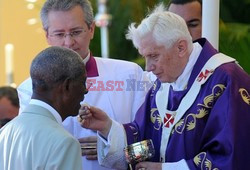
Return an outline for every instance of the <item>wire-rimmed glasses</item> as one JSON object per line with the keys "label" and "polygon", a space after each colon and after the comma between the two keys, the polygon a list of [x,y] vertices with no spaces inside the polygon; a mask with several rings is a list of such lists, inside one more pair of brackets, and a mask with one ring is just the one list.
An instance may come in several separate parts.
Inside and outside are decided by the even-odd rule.
{"label": "wire-rimmed glasses", "polygon": [[70,36],[70,38],[75,39],[81,37],[83,34],[84,33],[87,31],[83,29],[76,29],[78,30],[74,30],[68,33],[64,32],[56,32],[49,34],[49,37],[53,38],[53,39],[58,41],[62,41],[68,36]]}

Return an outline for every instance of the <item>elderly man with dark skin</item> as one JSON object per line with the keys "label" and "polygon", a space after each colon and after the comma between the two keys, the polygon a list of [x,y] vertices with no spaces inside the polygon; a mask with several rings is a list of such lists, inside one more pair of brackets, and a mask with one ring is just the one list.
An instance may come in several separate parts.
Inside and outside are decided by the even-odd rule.
{"label": "elderly man with dark skin", "polygon": [[158,170],[219,169],[233,170],[238,169],[249,169],[250,155],[249,141],[250,117],[250,77],[237,63],[234,59],[219,52],[204,38],[193,43],[186,24],[183,18],[171,12],[167,11],[163,5],[159,5],[153,12],[143,19],[141,23],[135,26],[135,23],[131,24],[128,31],[127,38],[132,40],[134,45],[146,61],[146,70],[151,71],[156,75],[157,79],[155,83],[148,93],[143,104],[137,112],[135,120],[127,124],[120,124],[110,118],[101,110],[95,107],[89,106],[81,110],[79,120],[83,127],[98,131],[98,158],[101,165],[121,169],[127,169],[128,165],[125,160],[125,154],[123,150],[125,146],[139,141],[151,139],[154,145],[155,151],[155,156],[146,161],[136,164],[136,169]]}
{"label": "elderly man with dark skin", "polygon": [[[43,4],[40,15],[47,41],[49,45],[69,48],[77,52],[81,57],[86,66],[87,76],[87,88],[89,88],[89,92],[81,102],[90,104],[101,108],[117,121],[123,123],[127,123],[133,120],[136,112],[143,102],[145,96],[147,91],[142,85],[148,80],[140,66],[131,62],[112,59],[106,59],[93,56],[89,48],[90,43],[94,36],[95,28],[94,14],[90,2],[87,0],[48,0]],[[79,124],[76,116],[74,117],[68,117],[63,123],[64,127],[76,138],[80,141],[82,148],[82,164],[90,170],[105,170],[106,168],[101,167],[98,163],[97,158],[96,139],[96,132],[91,130],[82,128]],[[31,95],[31,80],[27,79],[17,88],[20,101],[20,110],[23,110],[29,102]],[[125,114],[122,112],[126,110]]]}
{"label": "elderly man with dark skin", "polygon": [[30,74],[32,81],[32,85],[33,91],[31,99],[28,105],[21,114],[16,117],[0,130],[0,148],[1,152],[0,159],[0,170],[36,170],[40,169],[47,170],[82,170],[81,155],[81,150],[79,142],[69,133],[63,128],[62,121],[66,119],[69,116],[76,116],[80,108],[80,101],[83,100],[85,94],[87,93],[85,85],[86,77],[86,70],[81,58],[77,53],[69,49],[58,47],[49,47],[38,54],[33,60],[30,69]]}
{"label": "elderly man with dark skin", "polygon": [[200,38],[201,38],[202,26],[202,0],[170,0],[169,3],[168,11],[172,12],[182,17],[185,21],[187,25],[189,31],[192,37],[193,42],[194,41]]}

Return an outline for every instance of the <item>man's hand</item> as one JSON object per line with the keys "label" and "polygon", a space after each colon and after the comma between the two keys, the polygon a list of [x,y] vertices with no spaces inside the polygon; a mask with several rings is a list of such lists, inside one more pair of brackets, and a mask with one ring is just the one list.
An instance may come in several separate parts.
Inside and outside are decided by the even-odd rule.
{"label": "man's hand", "polygon": [[136,170],[162,170],[162,163],[150,162],[141,162],[137,164],[136,165]]}
{"label": "man's hand", "polygon": [[86,137],[78,139],[81,145],[82,155],[82,156],[86,156],[86,159],[89,160],[97,160],[97,137],[95,136],[88,136],[90,137]]}
{"label": "man's hand", "polygon": [[103,137],[107,138],[109,132],[112,124],[112,120],[107,116],[107,114],[100,109],[96,108],[97,107],[82,105],[79,111],[78,120],[80,123],[82,127],[89,129],[98,131]]}

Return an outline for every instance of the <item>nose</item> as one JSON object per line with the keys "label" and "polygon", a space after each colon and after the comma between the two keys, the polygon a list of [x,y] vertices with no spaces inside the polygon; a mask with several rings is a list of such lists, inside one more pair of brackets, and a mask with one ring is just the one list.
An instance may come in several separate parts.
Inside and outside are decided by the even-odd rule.
{"label": "nose", "polygon": [[73,37],[69,34],[65,36],[64,39],[64,46],[68,48],[70,48],[74,46],[75,42],[74,38],[71,38]]}
{"label": "nose", "polygon": [[151,62],[153,61],[150,61],[150,60],[146,58],[145,61],[145,70],[149,72],[152,71],[156,70],[155,69],[155,65]]}

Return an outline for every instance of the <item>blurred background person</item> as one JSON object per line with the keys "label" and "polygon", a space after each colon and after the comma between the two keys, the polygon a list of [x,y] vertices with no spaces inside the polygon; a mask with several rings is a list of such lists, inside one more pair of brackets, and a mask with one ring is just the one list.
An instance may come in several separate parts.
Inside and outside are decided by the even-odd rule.
{"label": "blurred background person", "polygon": [[3,86],[1,87],[0,88],[0,128],[5,125],[5,124],[16,116],[18,115],[19,105],[19,101],[17,93],[17,91],[14,87],[8,86]]}
{"label": "blurred background person", "polygon": [[202,26],[202,0],[170,0],[168,10],[182,17],[185,21],[187,25],[189,31],[192,37],[193,42],[194,41],[200,38],[201,38]]}

